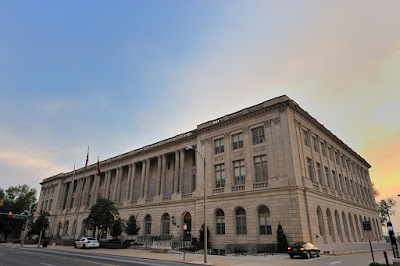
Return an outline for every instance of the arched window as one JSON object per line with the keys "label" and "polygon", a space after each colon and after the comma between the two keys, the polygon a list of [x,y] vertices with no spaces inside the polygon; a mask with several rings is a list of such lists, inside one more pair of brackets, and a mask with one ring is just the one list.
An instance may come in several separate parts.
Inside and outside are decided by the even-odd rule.
{"label": "arched window", "polygon": [[216,213],[216,234],[224,235],[225,233],[225,219],[223,210],[219,209],[218,209]]}
{"label": "arched window", "polygon": [[354,223],[358,238],[358,241],[361,241],[361,236],[360,229],[357,216],[358,215],[354,214]]}
{"label": "arched window", "polygon": [[324,223],[323,214],[321,209],[319,205],[317,208],[317,214],[319,229],[319,235],[323,236],[324,237],[324,241],[326,241],[325,236],[325,227]]}
{"label": "arched window", "polygon": [[247,234],[246,217],[246,213],[244,209],[240,207],[236,210],[236,234],[239,235],[243,235]]}
{"label": "arched window", "polygon": [[63,233],[65,235],[67,235],[68,231],[69,223],[68,219],[64,224],[64,228]]}
{"label": "arched window", "polygon": [[262,205],[258,210],[259,231],[259,234],[262,235],[268,235],[272,234],[271,221],[270,217],[270,213],[269,209],[266,206]]}
{"label": "arched window", "polygon": [[169,214],[164,214],[162,222],[162,234],[165,235],[169,235],[170,233],[170,218]]}
{"label": "arched window", "polygon": [[77,220],[74,220],[72,227],[71,235],[74,239],[75,238],[77,226]]}
{"label": "arched window", "polygon": [[335,218],[336,224],[338,235],[339,236],[341,241],[343,242],[343,237],[341,227],[340,219],[337,209],[335,212]]}
{"label": "arched window", "polygon": [[347,241],[350,242],[350,237],[348,227],[346,216],[344,212],[342,212],[343,228],[344,228],[345,236],[347,237]]}
{"label": "arched window", "polygon": [[355,229],[354,226],[351,214],[349,212],[348,217],[349,223],[350,225],[351,233],[353,237],[353,241],[356,242],[357,242]]}
{"label": "arched window", "polygon": [[329,234],[332,238],[332,241],[335,242],[336,242],[336,238],[335,236],[333,223],[332,216],[329,208],[326,212],[328,224]]}
{"label": "arched window", "polygon": [[145,227],[144,234],[147,235],[151,235],[151,217],[150,215],[146,215],[145,220]]}

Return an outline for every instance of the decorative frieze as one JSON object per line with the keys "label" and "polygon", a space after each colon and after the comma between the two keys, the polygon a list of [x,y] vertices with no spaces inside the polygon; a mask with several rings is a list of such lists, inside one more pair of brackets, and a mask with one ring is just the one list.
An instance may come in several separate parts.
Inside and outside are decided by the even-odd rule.
{"label": "decorative frieze", "polygon": [[272,123],[277,124],[279,124],[281,120],[281,119],[279,116],[274,118],[269,119],[264,122],[265,127],[271,127]]}
{"label": "decorative frieze", "polygon": [[253,147],[253,153],[261,152],[266,150],[266,147],[265,146],[261,146],[259,147]]}
{"label": "decorative frieze", "polygon": [[224,160],[224,156],[217,156],[215,157],[214,158],[215,163],[216,162],[223,161]]}

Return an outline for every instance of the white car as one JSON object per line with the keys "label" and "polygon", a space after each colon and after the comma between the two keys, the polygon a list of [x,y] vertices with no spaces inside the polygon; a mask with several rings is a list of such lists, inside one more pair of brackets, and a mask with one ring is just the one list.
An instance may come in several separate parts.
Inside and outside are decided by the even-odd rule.
{"label": "white car", "polygon": [[97,239],[96,239],[92,237],[83,237],[79,240],[75,241],[75,243],[74,247],[77,248],[97,248],[101,245],[100,244]]}

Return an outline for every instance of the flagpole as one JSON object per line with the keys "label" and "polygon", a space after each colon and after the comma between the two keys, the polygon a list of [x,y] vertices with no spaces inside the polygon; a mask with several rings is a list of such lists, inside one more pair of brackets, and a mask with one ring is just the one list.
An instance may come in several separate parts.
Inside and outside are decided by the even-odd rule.
{"label": "flagpole", "polygon": [[[76,225],[75,225],[73,238],[75,239],[76,232],[78,227],[78,221],[79,213],[81,205],[82,198],[81,195],[79,195],[78,200],[78,205],[76,217]],[[86,161],[84,170],[83,179],[86,177],[86,171],[89,159],[89,147],[88,145]],[[85,187],[83,187],[84,190],[86,186],[88,186],[87,182],[85,182]],[[79,191],[78,192],[78,194],[81,194]]]}
{"label": "flagpole", "polygon": [[[68,214],[68,210],[70,205],[70,201],[72,200],[73,189],[74,185],[75,169],[75,165],[74,163],[74,167],[73,174],[71,184],[70,191],[72,191],[68,193],[66,201],[66,210],[64,218],[63,226],[63,235],[65,236],[66,232],[65,231],[64,225],[65,226],[67,214]],[[71,195],[71,199],[69,200],[68,201],[68,196]],[[57,233],[58,235],[58,232]],[[65,232],[65,235],[64,233]]]}

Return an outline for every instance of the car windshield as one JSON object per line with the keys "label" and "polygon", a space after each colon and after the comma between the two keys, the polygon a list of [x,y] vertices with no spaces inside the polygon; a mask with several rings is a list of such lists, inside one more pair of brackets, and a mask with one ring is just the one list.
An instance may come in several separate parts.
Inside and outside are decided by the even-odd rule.
{"label": "car windshield", "polygon": [[293,244],[292,247],[302,247],[306,244],[303,242],[297,242]]}
{"label": "car windshield", "polygon": [[97,239],[89,237],[88,236],[87,240],[97,240]]}

